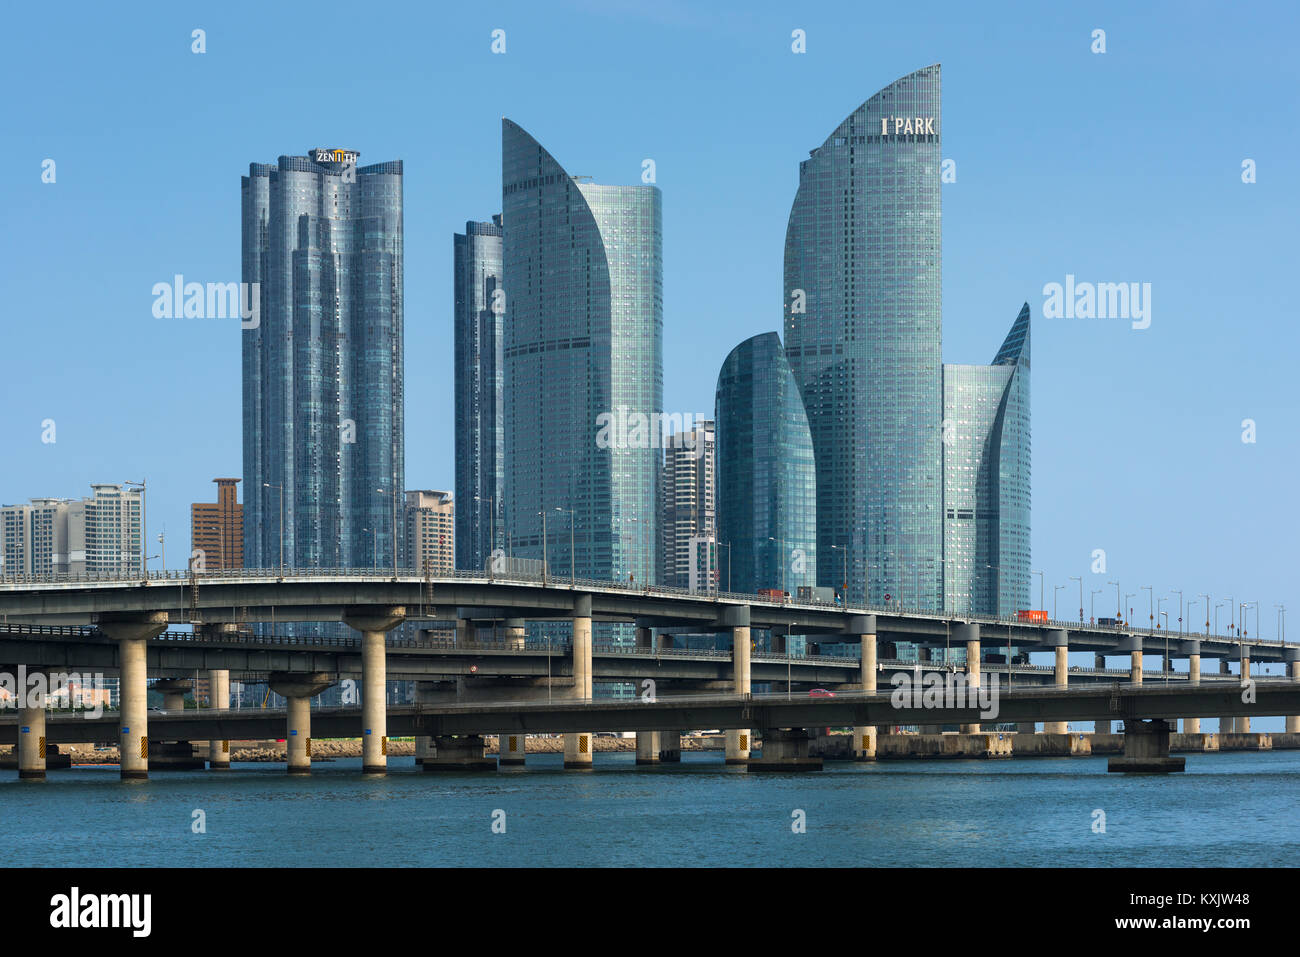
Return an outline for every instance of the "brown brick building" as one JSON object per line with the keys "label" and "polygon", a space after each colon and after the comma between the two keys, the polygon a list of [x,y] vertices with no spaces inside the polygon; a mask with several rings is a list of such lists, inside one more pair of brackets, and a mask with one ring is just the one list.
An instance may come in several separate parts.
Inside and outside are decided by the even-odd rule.
{"label": "brown brick building", "polygon": [[[243,567],[243,506],[238,503],[236,485],[241,480],[236,478],[219,478],[212,480],[218,484],[217,502],[213,503],[192,503],[191,547],[193,551],[202,553],[203,568],[207,571]],[[199,556],[195,554],[194,561],[199,562]]]}

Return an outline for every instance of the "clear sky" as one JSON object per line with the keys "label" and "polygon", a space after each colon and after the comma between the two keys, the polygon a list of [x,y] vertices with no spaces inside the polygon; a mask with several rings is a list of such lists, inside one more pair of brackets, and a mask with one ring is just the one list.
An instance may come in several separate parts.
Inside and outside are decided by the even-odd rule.
{"label": "clear sky", "polygon": [[[1300,521],[1290,503],[1299,466],[1296,385],[1297,60],[1296,4],[954,4],[591,2],[561,3],[286,3],[13,5],[0,38],[5,95],[3,194],[4,335],[0,340],[0,502],[87,494],[90,482],[148,478],[150,539],[166,524],[168,565],[182,568],[189,549],[189,502],[215,498],[214,476],[241,476],[239,326],[231,320],[155,319],[151,287],[179,273],[196,282],[240,279],[240,177],[249,165],[320,146],[359,149],[363,164],[401,158],[405,164],[406,487],[453,488],[451,234],[500,210],[500,117],[509,115],[571,171],[605,183],[640,183],[643,159],[654,159],[664,205],[665,410],[709,413],[719,364],[739,340],[781,326],[783,238],[801,161],[859,104],[901,75],[934,62],[943,63],[943,154],[956,162],[956,182],[943,186],[945,362],[989,362],[1023,302],[1033,307],[1033,568],[1046,571],[1046,608],[1074,612],[1082,576],[1085,607],[1113,615],[1117,579],[1144,621],[1148,602],[1181,587],[1203,628],[1205,600],[1259,601],[1263,635],[1275,636],[1278,602],[1300,610],[1294,559]],[[1125,319],[1043,319],[1044,284],[1078,281],[1151,283],[1151,327],[1135,331]],[[506,53],[491,52],[493,29],[505,30]],[[192,53],[192,30],[205,30],[206,53]],[[1255,160],[1257,182],[1242,183],[1243,160]],[[791,51],[793,30],[806,31],[806,53]],[[55,183],[42,183],[43,160],[55,160]],[[1105,30],[1105,53],[1092,53],[1094,29]],[[43,420],[54,419],[56,442],[42,442]],[[1243,419],[1255,421],[1256,442],[1243,443]],[[1093,572],[1094,549],[1105,550],[1106,572]],[[1176,628],[1178,596],[1163,603]]]}

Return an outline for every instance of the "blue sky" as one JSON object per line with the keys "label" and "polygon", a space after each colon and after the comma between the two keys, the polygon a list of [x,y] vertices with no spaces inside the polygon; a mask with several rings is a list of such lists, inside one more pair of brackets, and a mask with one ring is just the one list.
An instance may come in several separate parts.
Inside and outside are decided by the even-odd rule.
{"label": "blue sky", "polygon": [[[184,564],[190,502],[214,497],[213,476],[241,474],[239,348],[236,322],[154,319],[150,287],[179,273],[199,282],[239,280],[239,178],[250,164],[329,145],[361,150],[361,163],[404,160],[408,488],[452,488],[451,234],[500,209],[500,117],[517,120],[572,172],[610,183],[638,183],[643,159],[654,158],[664,203],[665,410],[707,413],[721,360],[740,339],[780,327],[782,244],[800,159],[873,92],[922,65],[943,63],[943,155],[956,161],[957,181],[944,186],[944,355],[947,362],[989,362],[1023,302],[1033,307],[1033,567],[1045,570],[1048,609],[1060,584],[1060,614],[1076,607],[1082,575],[1085,605],[1113,614],[1116,579],[1146,616],[1146,591],[1260,602],[1263,635],[1276,635],[1276,602],[1300,609],[1292,556],[1300,521],[1288,504],[1300,460],[1296,424],[1297,62],[1291,47],[1299,18],[1292,4],[925,5],[925,15],[864,4],[591,3],[84,5],[8,9],[0,50],[7,94],[1,169],[6,210],[0,502],[86,494],[90,482],[148,478],[150,537],[166,523],[168,565]],[[1123,320],[1043,319],[1043,285],[1077,279],[1152,283],[1152,325],[1139,331]],[[506,54],[491,53],[491,31],[506,30]],[[191,53],[193,29],[206,30],[206,54]],[[807,53],[791,52],[793,29],[806,30]],[[41,443],[42,420],[55,419],[57,442]],[[41,162],[56,160],[56,183],[41,183]],[[1256,161],[1257,183],[1241,182],[1243,159]],[[1090,52],[1095,28],[1106,30],[1106,53]],[[1105,549],[1107,572],[1092,573],[1093,549]],[[1257,442],[1242,443],[1242,420],[1256,422]]]}

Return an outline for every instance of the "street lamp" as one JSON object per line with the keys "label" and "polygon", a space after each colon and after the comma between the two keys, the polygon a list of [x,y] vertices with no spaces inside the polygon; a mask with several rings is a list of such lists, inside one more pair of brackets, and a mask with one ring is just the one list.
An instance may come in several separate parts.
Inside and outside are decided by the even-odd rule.
{"label": "street lamp", "polygon": [[730,594],[732,588],[731,569],[731,552],[732,546],[729,541],[724,543],[719,542],[715,544],[720,548],[725,547],[728,552],[728,591]]}
{"label": "street lamp", "polygon": [[279,532],[280,544],[280,573],[282,577],[284,573],[284,490],[283,485],[275,485],[263,482],[264,488],[274,488],[280,490],[280,528]]}
{"label": "street lamp", "polygon": [[1031,575],[1036,574],[1040,576],[1040,610],[1045,604],[1044,592],[1045,590],[1045,579],[1043,571],[1039,570],[1031,570]]}
{"label": "street lamp", "polygon": [[844,555],[844,570],[841,589],[844,607],[848,608],[847,597],[847,586],[848,558],[849,550],[847,545],[842,547],[837,545],[832,544],[830,549],[843,551]]}
{"label": "street lamp", "polygon": [[1090,597],[1090,623],[1094,625],[1096,621],[1095,614],[1095,596],[1103,591],[1102,589],[1091,590]]}
{"label": "street lamp", "polygon": [[1120,584],[1116,581],[1108,581],[1107,585],[1115,585],[1117,593],[1117,608],[1116,617],[1117,621],[1122,621],[1124,617],[1122,609],[1122,605],[1120,597]]}
{"label": "street lamp", "polygon": [[574,526],[576,517],[573,509],[566,509],[558,506],[554,509],[563,513],[567,512],[570,518],[571,532],[570,550],[571,564],[571,590],[576,582],[575,571],[575,565]]}
{"label": "street lamp", "polygon": [[1180,636],[1183,632],[1183,622],[1184,618],[1183,609],[1184,609],[1183,594],[1182,590],[1171,589],[1171,593],[1179,596],[1180,605],[1178,621],[1180,625]]}
{"label": "street lamp", "polygon": [[1070,580],[1075,580],[1079,582],[1080,605],[1079,606],[1079,620],[1082,625],[1084,612],[1083,601],[1083,595],[1082,580],[1081,576],[1070,576]]}
{"label": "street lamp", "polygon": [[[1206,599],[1206,618],[1205,625],[1207,638],[1209,636],[1210,618],[1210,604],[1211,596],[1207,594],[1198,594],[1197,597],[1202,597]],[[1189,634],[1190,632],[1190,621],[1189,623]]]}
{"label": "street lamp", "polygon": [[140,482],[125,480],[123,486],[138,488],[140,493],[140,552],[142,564],[141,571],[142,577],[147,578],[147,562],[149,558],[146,554],[147,549],[145,516],[147,479],[142,478]]}
{"label": "street lamp", "polygon": [[783,595],[788,595],[785,585],[786,584],[785,571],[786,564],[785,559],[785,542],[784,538],[774,538],[769,535],[768,540],[774,542],[779,543],[781,549],[780,553],[781,561],[781,588]]}
{"label": "street lamp", "polygon": [[378,557],[377,548],[377,531],[370,528],[361,528],[362,533],[368,531],[372,532],[372,569],[377,570],[377,561]]}
{"label": "street lamp", "polygon": [[1164,659],[1162,663],[1162,669],[1164,673],[1164,681],[1167,683],[1169,679],[1169,641],[1168,618],[1168,613],[1161,611],[1161,614],[1164,618],[1164,627],[1166,642],[1166,646]]}
{"label": "street lamp", "polygon": [[1149,634],[1153,634],[1155,621],[1153,593],[1153,586],[1140,586],[1140,590],[1147,590],[1152,593],[1149,596]]}
{"label": "street lamp", "polygon": [[1062,585],[1054,585],[1053,619],[1053,621],[1059,620],[1057,617],[1057,595],[1059,591],[1064,589],[1068,586]]}

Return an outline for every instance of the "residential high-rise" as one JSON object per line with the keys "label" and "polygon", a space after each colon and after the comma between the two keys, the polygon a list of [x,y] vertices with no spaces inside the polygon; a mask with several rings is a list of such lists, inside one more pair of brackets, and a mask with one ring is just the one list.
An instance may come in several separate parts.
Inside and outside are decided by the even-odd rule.
{"label": "residential high-rise", "polygon": [[504,549],[504,450],[503,363],[505,303],[502,283],[503,261],[501,216],[497,214],[491,223],[467,222],[465,233],[454,235],[455,434],[456,568],[483,571],[494,549]]}
{"label": "residential high-rise", "polygon": [[952,614],[1014,614],[1018,608],[1028,608],[1030,595],[1030,309],[1026,302],[990,366],[944,365],[944,453],[945,609]]}
{"label": "residential high-rise", "polygon": [[28,505],[0,506],[0,553],[3,557],[3,572],[8,575],[89,574],[133,576],[141,574],[143,490],[118,484],[98,483],[91,486],[92,496],[78,500],[51,498],[32,499]]}
{"label": "residential high-rise", "polygon": [[243,507],[238,501],[236,486],[240,478],[215,478],[214,482],[218,485],[217,501],[213,503],[193,503],[191,507],[191,547],[194,554],[193,561],[206,571],[243,567]]}
{"label": "residential high-rise", "polygon": [[662,520],[664,573],[662,579],[663,584],[697,590],[692,583],[692,568],[696,569],[696,578],[704,571],[703,583],[711,589],[713,582],[707,578],[708,570],[698,568],[699,549],[691,544],[699,539],[712,540],[716,530],[715,487],[715,443],[714,422],[702,419],[690,430],[672,434],[666,439],[664,454],[663,497],[664,503]]}
{"label": "residential high-rise", "polygon": [[715,406],[718,542],[725,554],[719,556],[724,590],[742,593],[775,588],[795,595],[798,587],[817,585],[817,477],[809,424],[796,382],[776,333],[767,333],[745,340],[728,355],[718,376]]}
{"label": "residential high-rise", "polygon": [[280,156],[277,166],[253,163],[242,181],[243,227],[243,281],[257,286],[258,317],[243,328],[244,565],[252,567],[361,567],[392,564],[402,539],[396,521],[404,485],[403,353],[403,174],[401,160],[358,168],[356,151],[320,149],[305,156]]}
{"label": "residential high-rise", "polygon": [[816,456],[819,580],[826,584],[843,579],[843,550],[849,551],[849,601],[898,604],[923,608],[940,608],[943,594],[941,280],[940,67],[936,64],[897,80],[857,107],[800,166],[799,184],[787,227],[784,272],[785,349],[806,409]]}
{"label": "residential high-rise", "polygon": [[418,574],[440,575],[454,570],[455,515],[456,511],[451,493],[447,491],[425,490],[409,491],[405,493],[404,515],[405,553],[411,557],[411,564]]}
{"label": "residential high-rise", "polygon": [[503,120],[503,215],[505,326],[504,363],[504,489],[507,548],[513,556],[545,560],[556,575],[572,572],[578,577],[654,582],[658,566],[658,507],[662,469],[659,429],[662,410],[662,209],[657,186],[599,186],[570,176],[540,144],[514,122]]}

